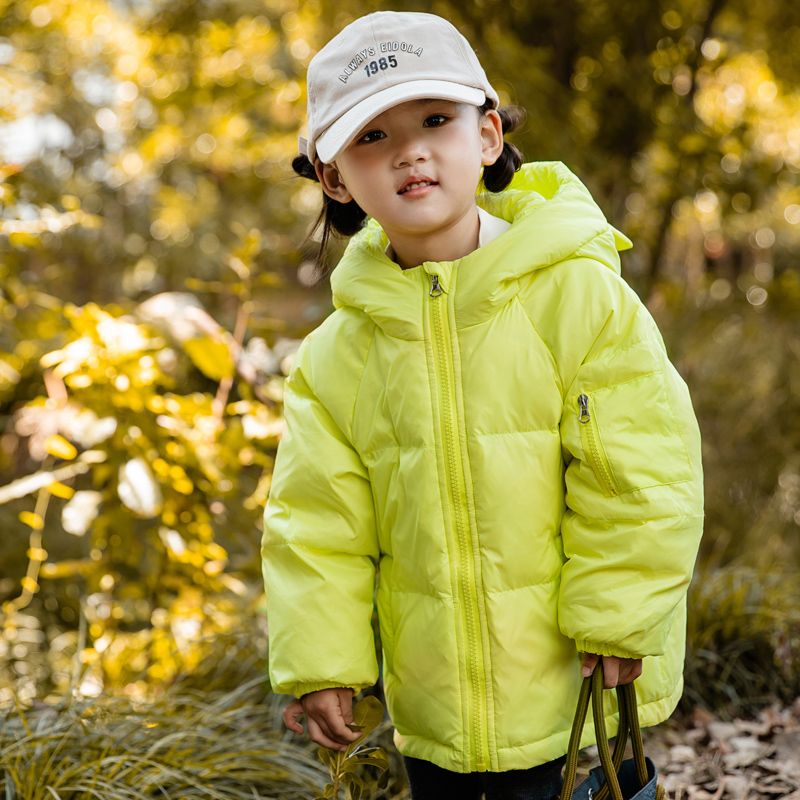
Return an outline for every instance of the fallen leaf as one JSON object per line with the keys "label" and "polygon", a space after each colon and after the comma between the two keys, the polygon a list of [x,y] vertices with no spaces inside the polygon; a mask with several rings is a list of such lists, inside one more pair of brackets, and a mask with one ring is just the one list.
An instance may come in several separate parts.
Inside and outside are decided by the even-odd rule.
{"label": "fallen leaf", "polygon": [[670,757],[671,761],[678,764],[695,762],[697,755],[692,747],[685,745],[674,745],[670,750]]}

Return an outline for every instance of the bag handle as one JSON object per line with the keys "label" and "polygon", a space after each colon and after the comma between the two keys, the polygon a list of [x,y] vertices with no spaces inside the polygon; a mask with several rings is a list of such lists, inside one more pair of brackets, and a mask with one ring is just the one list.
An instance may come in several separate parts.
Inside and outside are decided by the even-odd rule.
{"label": "bag handle", "polygon": [[591,701],[597,746],[606,782],[595,796],[596,800],[604,800],[610,792],[612,800],[624,800],[618,780],[617,773],[622,763],[629,732],[631,737],[637,776],[642,786],[647,783],[648,775],[633,683],[616,686],[619,711],[619,725],[613,755],[610,751],[603,709],[603,699],[604,679],[601,658],[591,675],[583,679],[570,737],[560,800],[570,800],[574,789],[580,740]]}

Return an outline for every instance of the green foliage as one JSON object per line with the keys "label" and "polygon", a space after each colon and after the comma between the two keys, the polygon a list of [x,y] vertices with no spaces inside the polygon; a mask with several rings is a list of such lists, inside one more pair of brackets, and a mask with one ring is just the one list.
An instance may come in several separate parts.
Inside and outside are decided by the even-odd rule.
{"label": "green foliage", "polygon": [[323,747],[318,748],[317,755],[321,762],[327,766],[330,772],[331,781],[315,800],[340,800],[340,790],[344,788],[346,800],[360,800],[369,796],[365,792],[369,785],[360,773],[365,766],[376,767],[379,771],[378,788],[385,788],[389,778],[389,761],[385,752],[379,747],[366,747],[365,740],[384,719],[384,706],[375,696],[369,695],[353,706],[353,714],[354,721],[349,727],[353,730],[361,730],[363,734],[343,751],[336,751]]}

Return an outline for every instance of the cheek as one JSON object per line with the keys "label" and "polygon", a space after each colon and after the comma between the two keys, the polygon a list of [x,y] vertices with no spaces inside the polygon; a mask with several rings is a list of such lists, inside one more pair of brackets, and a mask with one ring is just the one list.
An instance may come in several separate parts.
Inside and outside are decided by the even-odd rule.
{"label": "cheek", "polygon": [[375,184],[376,180],[377,172],[374,165],[364,158],[360,158],[357,165],[343,163],[340,167],[340,175],[342,181],[349,191],[356,193],[362,193]]}
{"label": "cheek", "polygon": [[387,191],[385,188],[381,189],[380,185],[374,180],[360,178],[354,181],[353,185],[347,186],[349,192],[361,209],[372,216],[379,212],[384,205]]}
{"label": "cheek", "polygon": [[462,164],[465,169],[475,167],[479,169],[481,165],[483,144],[478,130],[471,127],[467,130],[461,131],[457,139],[448,150],[452,156]]}
{"label": "cheek", "polygon": [[452,161],[454,169],[459,181],[463,183],[477,182],[483,165],[480,144],[473,138],[468,142],[463,142],[460,150],[460,154],[456,155],[459,151],[454,149]]}

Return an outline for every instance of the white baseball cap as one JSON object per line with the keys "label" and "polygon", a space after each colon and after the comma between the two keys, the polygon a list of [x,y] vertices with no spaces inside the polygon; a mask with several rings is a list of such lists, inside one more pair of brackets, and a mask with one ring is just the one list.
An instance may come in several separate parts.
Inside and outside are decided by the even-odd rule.
{"label": "white baseball cap", "polygon": [[495,109],[499,104],[498,95],[490,83],[473,49],[463,35],[446,19],[430,13],[379,11],[358,18],[335,36],[312,59],[307,70],[308,114],[308,137],[299,139],[300,151],[313,160],[316,154],[324,164],[332,162],[366,123],[389,108],[409,100],[429,98],[444,99],[481,106],[488,98]]}

